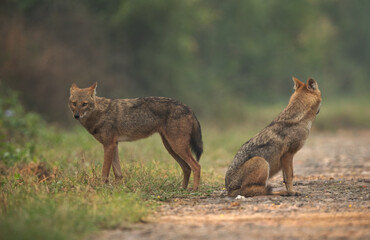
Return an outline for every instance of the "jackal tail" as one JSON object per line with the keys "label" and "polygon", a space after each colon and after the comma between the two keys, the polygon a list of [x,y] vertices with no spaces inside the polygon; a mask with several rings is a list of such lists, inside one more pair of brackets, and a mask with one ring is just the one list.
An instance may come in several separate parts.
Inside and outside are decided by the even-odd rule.
{"label": "jackal tail", "polygon": [[197,161],[199,162],[199,160],[203,152],[203,146],[201,129],[200,124],[196,117],[194,116],[195,119],[194,122],[191,134],[190,145],[192,151],[196,156]]}

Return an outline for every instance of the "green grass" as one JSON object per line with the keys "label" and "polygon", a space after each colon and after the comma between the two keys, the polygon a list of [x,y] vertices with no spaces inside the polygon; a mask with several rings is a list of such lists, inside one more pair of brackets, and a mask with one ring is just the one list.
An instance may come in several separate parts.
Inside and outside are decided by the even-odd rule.
{"label": "green grass", "polygon": [[1,234],[8,239],[76,239],[91,231],[97,230],[99,228],[109,228],[116,227],[126,222],[134,222],[139,220],[148,213],[148,209],[141,203],[138,196],[128,192],[123,187],[92,187],[87,185],[69,182],[64,182],[60,181],[49,184],[37,184],[36,181],[20,181],[22,182],[10,181],[3,185],[3,193],[1,197],[3,202],[0,226]]}
{"label": "green grass", "polygon": [[[201,121],[204,145],[204,153],[200,161],[202,168],[201,184],[199,190],[194,192],[181,189],[182,171],[176,162],[165,149],[158,134],[140,141],[119,144],[119,148],[123,177],[123,182],[115,182],[112,172],[109,184],[103,184],[100,178],[103,156],[102,146],[80,125],[68,131],[45,125],[37,115],[25,113],[14,98],[4,103],[0,96],[0,159],[0,239],[81,239],[102,229],[127,228],[133,223],[145,220],[162,202],[177,198],[188,198],[211,195],[214,191],[222,189],[224,185],[224,174],[233,157],[243,143],[271,122],[274,117],[285,107],[286,103],[278,103],[268,106],[240,106],[241,110],[236,119],[226,116],[219,121],[205,119]],[[370,128],[370,111],[367,98],[360,99],[324,100],[321,111],[314,124],[314,131],[333,130],[344,128]],[[16,109],[14,117],[8,118],[2,109]]]}
{"label": "green grass", "polygon": [[[110,184],[103,184],[100,178],[103,156],[102,146],[79,125],[75,131],[59,132],[54,129],[43,129],[42,137],[35,142],[36,147],[30,157],[3,167],[0,176],[0,233],[8,239],[80,239],[89,234],[104,229],[129,227],[133,223],[144,220],[148,215],[152,213],[161,202],[176,198],[207,196],[217,189],[221,189],[223,183],[222,176],[204,167],[202,174],[202,182],[199,191],[194,192],[181,189],[182,173],[181,169],[164,148],[158,135],[137,142],[120,144],[120,155],[123,172],[123,182],[116,182],[111,172]],[[42,177],[43,172],[48,178]]]}

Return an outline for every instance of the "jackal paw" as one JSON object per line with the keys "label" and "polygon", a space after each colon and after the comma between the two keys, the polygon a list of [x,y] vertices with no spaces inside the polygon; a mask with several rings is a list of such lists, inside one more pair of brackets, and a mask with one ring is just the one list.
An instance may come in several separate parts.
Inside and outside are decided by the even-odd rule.
{"label": "jackal paw", "polygon": [[285,193],[287,194],[284,196],[301,196],[302,194],[296,191],[290,191]]}
{"label": "jackal paw", "polygon": [[115,184],[123,184],[124,182],[123,177],[119,178],[116,177],[113,182]]}
{"label": "jackal paw", "polygon": [[115,176],[115,181],[119,181],[123,180],[123,176]]}
{"label": "jackal paw", "polygon": [[286,196],[284,197],[293,196],[301,196],[302,194],[298,192],[294,191],[288,191],[290,192],[286,191],[281,191],[277,192],[274,192],[271,194],[275,195]]}

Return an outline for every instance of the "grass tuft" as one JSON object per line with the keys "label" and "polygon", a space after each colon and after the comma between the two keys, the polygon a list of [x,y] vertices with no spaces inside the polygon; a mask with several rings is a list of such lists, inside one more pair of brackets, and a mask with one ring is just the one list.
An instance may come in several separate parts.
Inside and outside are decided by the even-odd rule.
{"label": "grass tuft", "polygon": [[[0,230],[0,236],[9,239],[80,239],[101,229],[124,228],[133,223],[144,220],[161,203],[176,198],[208,197],[214,195],[214,191],[222,189],[224,185],[224,175],[227,167],[240,147],[249,139],[272,121],[275,116],[284,108],[285,104],[277,104],[273,106],[246,107],[245,112],[239,116],[240,120],[233,119],[213,125],[201,120],[204,142],[204,153],[200,160],[202,168],[201,185],[196,192],[181,189],[182,175],[181,168],[165,149],[158,135],[132,143],[121,143],[119,148],[123,177],[122,181],[115,181],[111,173],[110,184],[103,184],[100,178],[103,158],[103,147],[80,126],[68,131],[58,129],[46,125],[37,115],[27,113],[20,107],[15,94],[10,95],[0,95]],[[329,130],[347,127],[370,128],[370,114],[367,101],[343,100],[334,102],[324,101],[320,114],[314,124],[315,130]],[[192,178],[188,187],[192,186]]]}

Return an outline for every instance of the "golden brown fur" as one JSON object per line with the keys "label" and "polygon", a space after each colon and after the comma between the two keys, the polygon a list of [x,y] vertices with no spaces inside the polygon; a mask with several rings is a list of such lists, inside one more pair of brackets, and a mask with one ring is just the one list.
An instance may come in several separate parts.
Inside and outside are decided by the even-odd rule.
{"label": "golden brown fur", "polygon": [[282,169],[284,181],[287,191],[283,194],[292,195],[298,194],[293,187],[293,158],[295,153],[300,150],[309,134],[313,121],[319,111],[321,100],[321,93],[315,80],[309,78],[306,84],[293,77],[295,91],[291,97],[288,106],[265,128],[259,133],[243,145],[234,158],[226,173],[225,182],[226,187],[229,196],[234,197],[238,195],[249,196],[263,195],[271,193],[271,188],[267,185],[268,179],[274,175]]}
{"label": "golden brown fur", "polygon": [[[117,179],[122,178],[118,152],[118,142],[123,141],[133,141],[147,137],[158,131],[166,148],[179,164],[183,171],[184,176],[182,184],[183,188],[187,188],[191,171],[194,173],[194,184],[193,189],[197,189],[199,184],[200,178],[201,168],[198,162],[203,150],[203,146],[200,125],[191,109],[185,105],[173,99],[158,97],[151,97],[131,99],[109,99],[95,96],[96,83],[88,88],[80,89],[73,83],[70,92],[69,106],[73,115],[104,147],[104,160],[102,172],[102,176],[105,181],[108,181],[109,173],[112,165],[114,174]],[[191,153],[191,149],[196,154],[196,161]]]}

